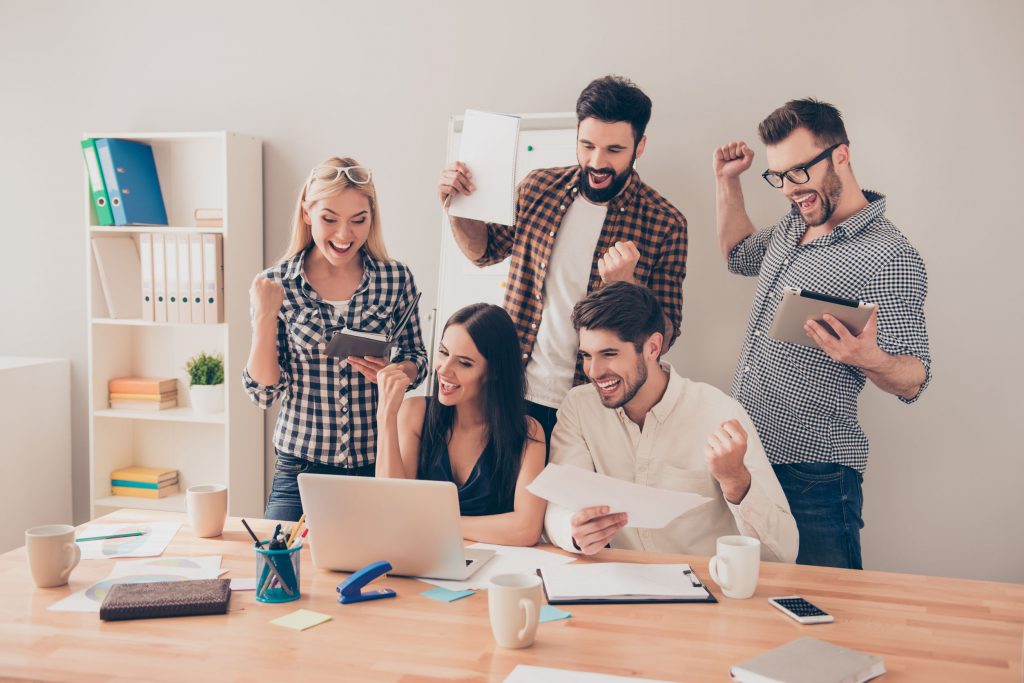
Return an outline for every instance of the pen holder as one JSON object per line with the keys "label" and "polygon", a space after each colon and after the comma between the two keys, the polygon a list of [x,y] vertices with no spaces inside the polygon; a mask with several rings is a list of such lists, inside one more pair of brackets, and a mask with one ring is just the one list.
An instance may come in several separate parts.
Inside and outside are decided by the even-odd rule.
{"label": "pen holder", "polygon": [[296,600],[300,597],[300,557],[301,545],[289,549],[273,550],[256,547],[256,571],[257,583],[256,600],[266,603],[281,603]]}

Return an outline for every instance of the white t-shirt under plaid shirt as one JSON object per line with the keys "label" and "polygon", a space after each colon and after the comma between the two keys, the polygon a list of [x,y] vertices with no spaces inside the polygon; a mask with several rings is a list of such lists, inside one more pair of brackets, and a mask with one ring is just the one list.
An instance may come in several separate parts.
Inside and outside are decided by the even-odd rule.
{"label": "white t-shirt under plaid shirt", "polygon": [[841,464],[863,473],[868,463],[868,440],[858,422],[858,398],[867,380],[863,372],[852,366],[835,362],[820,349],[773,340],[767,334],[786,286],[878,304],[878,346],[888,354],[911,356],[923,362],[927,377],[917,396],[900,401],[915,402],[931,381],[931,361],[924,311],[928,280],[923,260],[911,244],[885,216],[885,197],[865,190],[868,205],[824,236],[801,246],[799,242],[808,227],[795,207],[779,224],[759,230],[739,243],[729,255],[728,266],[732,273],[759,277],[746,335],[732,385],[732,393],[751,416],[771,463],[819,462]]}
{"label": "white t-shirt under plaid shirt", "polygon": [[[326,354],[324,327],[341,326],[366,332],[387,333],[414,299],[417,292],[411,272],[402,263],[377,260],[363,254],[364,275],[347,308],[339,311],[319,295],[308,282],[303,271],[304,252],[263,272],[267,278],[281,283],[286,294],[278,319],[278,360],[281,370],[279,382],[274,385],[263,385],[254,381],[246,369],[243,373],[246,392],[259,407],[268,408],[279,395],[283,397],[273,441],[278,451],[317,463],[352,468],[371,464],[375,461],[377,386],[343,361]],[[397,352],[391,362],[411,361],[417,366],[417,376],[413,386],[418,386],[426,376],[427,356],[422,340],[418,313],[414,313],[396,341]]]}

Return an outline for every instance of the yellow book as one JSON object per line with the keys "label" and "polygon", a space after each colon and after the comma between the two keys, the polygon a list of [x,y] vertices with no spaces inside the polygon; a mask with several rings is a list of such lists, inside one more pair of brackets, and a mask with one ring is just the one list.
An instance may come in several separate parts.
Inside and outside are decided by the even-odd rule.
{"label": "yellow book", "polygon": [[113,471],[110,478],[113,479],[159,484],[178,477],[178,470],[152,467],[132,466]]}
{"label": "yellow book", "polygon": [[136,400],[158,402],[173,400],[177,398],[177,392],[170,392],[162,394],[146,394],[124,393],[111,392],[108,397],[112,400]]}
{"label": "yellow book", "polygon": [[112,486],[111,489],[113,495],[155,499],[164,497],[179,492],[179,487],[178,483],[173,485],[164,487],[157,489],[146,489],[130,487]]}

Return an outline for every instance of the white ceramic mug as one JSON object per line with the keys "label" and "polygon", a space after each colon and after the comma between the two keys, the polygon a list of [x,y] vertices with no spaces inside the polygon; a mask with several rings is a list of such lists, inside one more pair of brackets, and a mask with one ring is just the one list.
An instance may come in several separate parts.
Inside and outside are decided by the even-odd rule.
{"label": "white ceramic mug", "polygon": [[528,574],[505,574],[493,577],[488,588],[488,599],[490,623],[495,640],[501,647],[517,649],[531,646],[535,638],[543,596],[540,576]]}
{"label": "white ceramic mug", "polygon": [[202,538],[216,537],[222,534],[227,514],[228,504],[228,494],[227,487],[223,485],[196,485],[188,488],[186,492],[186,501],[189,521],[195,534]]}
{"label": "white ceramic mug", "polygon": [[725,596],[740,599],[750,598],[755,592],[759,574],[761,544],[759,539],[737,535],[718,537],[716,546],[717,554],[710,559],[709,572],[712,578],[722,589]]}
{"label": "white ceramic mug", "polygon": [[38,587],[45,588],[61,586],[67,584],[71,572],[79,563],[81,556],[80,548],[75,541],[75,528],[69,525],[58,524],[33,527],[25,531],[25,540],[28,559],[33,580]]}

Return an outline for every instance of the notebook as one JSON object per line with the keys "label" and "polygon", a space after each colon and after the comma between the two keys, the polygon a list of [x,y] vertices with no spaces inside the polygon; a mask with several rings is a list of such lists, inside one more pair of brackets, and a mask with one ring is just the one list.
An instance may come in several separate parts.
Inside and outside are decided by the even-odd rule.
{"label": "notebook", "polygon": [[123,583],[113,585],[100,606],[100,619],[107,621],[147,618],[221,614],[226,613],[231,592],[229,579],[203,579],[197,580],[159,582]]}
{"label": "notebook", "polygon": [[549,604],[632,603],[659,602],[696,602],[713,603],[717,601],[688,564],[650,564],[618,563],[574,564],[549,567],[537,571],[543,582]]}
{"label": "notebook", "polygon": [[332,335],[327,343],[326,350],[327,354],[343,360],[350,356],[360,357],[369,356],[390,359],[395,340],[400,334],[416,310],[422,293],[417,293],[415,299],[404,312],[392,331],[386,334],[365,332],[357,330],[342,328],[332,330],[328,328]]}
{"label": "notebook", "polygon": [[882,675],[886,672],[882,658],[842,647],[812,638],[803,637],[733,666],[730,673],[733,679],[742,683],[861,683]]}

